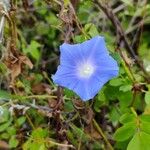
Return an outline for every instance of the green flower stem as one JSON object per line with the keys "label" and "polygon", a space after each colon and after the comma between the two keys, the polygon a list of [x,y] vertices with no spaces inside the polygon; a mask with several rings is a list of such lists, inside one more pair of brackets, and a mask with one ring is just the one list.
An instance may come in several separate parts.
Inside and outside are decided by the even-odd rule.
{"label": "green flower stem", "polygon": [[135,83],[135,79],[133,75],[133,74],[129,68],[126,64],[125,61],[122,60],[121,62],[125,71],[129,78],[133,83]]}
{"label": "green flower stem", "polygon": [[102,137],[109,148],[109,150],[114,150],[112,146],[105,135],[101,128],[98,124],[94,118],[93,121],[95,127]]}
{"label": "green flower stem", "polygon": [[134,107],[129,108],[131,109],[131,112],[136,116],[134,117],[138,117],[138,116],[134,108]]}

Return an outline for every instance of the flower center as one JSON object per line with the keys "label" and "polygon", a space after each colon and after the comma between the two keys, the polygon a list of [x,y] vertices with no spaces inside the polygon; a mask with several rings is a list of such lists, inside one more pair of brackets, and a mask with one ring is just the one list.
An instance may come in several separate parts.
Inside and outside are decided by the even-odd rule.
{"label": "flower center", "polygon": [[86,63],[79,66],[79,73],[80,77],[87,78],[91,76],[93,74],[94,70],[94,66],[92,64]]}

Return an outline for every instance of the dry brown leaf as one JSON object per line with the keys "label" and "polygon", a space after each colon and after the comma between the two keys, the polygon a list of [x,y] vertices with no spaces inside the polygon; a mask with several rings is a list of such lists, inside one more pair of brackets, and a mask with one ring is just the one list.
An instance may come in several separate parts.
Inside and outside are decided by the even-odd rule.
{"label": "dry brown leaf", "polygon": [[57,100],[51,99],[52,100],[48,100],[48,104],[50,108],[54,108],[57,104]]}
{"label": "dry brown leaf", "polygon": [[8,68],[12,70],[10,70],[11,74],[11,81],[13,82],[17,76],[21,73],[21,66],[20,62],[17,61],[17,62],[12,65],[11,68]]}
{"label": "dry brown leaf", "polygon": [[19,56],[20,61],[22,61],[22,63],[23,63],[30,67],[31,70],[33,68],[33,64],[32,63],[28,57],[24,55],[20,55],[22,56]]}
{"label": "dry brown leaf", "polygon": [[87,123],[85,124],[91,124],[93,117],[94,114],[92,109],[90,108],[86,108],[81,111],[82,115],[82,119]]}
{"label": "dry brown leaf", "polygon": [[87,110],[87,114],[86,123],[89,124],[92,122],[93,116],[94,114],[92,109],[90,108],[88,109]]}
{"label": "dry brown leaf", "polygon": [[81,109],[84,109],[85,105],[84,102],[83,102],[80,100],[75,100],[74,103],[75,108],[83,110]]}
{"label": "dry brown leaf", "polygon": [[72,24],[75,19],[75,10],[74,12],[73,7],[75,7],[76,3],[75,5],[75,2],[72,2],[73,8],[72,6],[71,8],[71,5],[69,5],[66,7],[62,2],[61,9],[59,15],[60,19],[65,23],[68,24]]}
{"label": "dry brown leaf", "polygon": [[51,94],[51,90],[49,85],[45,83],[36,83],[38,84],[34,84],[32,87],[32,92],[35,94],[41,94],[46,93]]}
{"label": "dry brown leaf", "polygon": [[0,149],[4,150],[5,148],[5,150],[8,149],[9,149],[9,146],[5,141],[1,141],[0,139]]}
{"label": "dry brown leaf", "polygon": [[90,126],[89,124],[86,128],[85,126],[85,133],[86,133],[92,137],[92,138],[97,139],[101,139],[101,137],[99,133],[97,131],[93,126],[91,123]]}
{"label": "dry brown leaf", "polygon": [[20,75],[23,70],[23,66],[26,65],[30,67],[31,70],[33,68],[33,64],[32,63],[27,56],[23,55],[18,55],[17,57],[11,56],[10,56],[5,60],[5,64],[6,64],[10,71],[11,79],[11,84],[13,84],[15,79]]}

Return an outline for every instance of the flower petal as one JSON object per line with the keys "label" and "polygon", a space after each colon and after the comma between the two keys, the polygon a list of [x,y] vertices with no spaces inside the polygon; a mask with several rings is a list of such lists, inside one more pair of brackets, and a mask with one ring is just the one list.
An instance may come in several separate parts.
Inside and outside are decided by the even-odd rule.
{"label": "flower petal", "polygon": [[72,66],[76,66],[77,63],[79,63],[80,59],[81,61],[83,57],[84,59],[84,56],[81,56],[80,51],[80,45],[78,44],[73,45],[64,43],[64,45],[63,43],[60,47],[61,56],[60,54],[60,64],[63,64],[65,66],[71,65]]}
{"label": "flower petal", "polygon": [[103,55],[99,57],[95,57],[94,62],[95,60],[95,64],[97,67],[98,68],[102,70],[119,70],[118,64],[117,64],[116,60],[115,60],[109,55],[105,56],[107,55]]}
{"label": "flower petal", "polygon": [[91,39],[80,44],[75,44],[73,45],[64,43],[64,44],[60,46],[61,55],[60,56],[60,65],[56,73],[52,78],[55,83],[59,85],[67,88],[74,91],[77,95],[79,95],[81,99],[85,101],[90,99],[94,97],[106,82],[112,78],[118,75],[119,70],[117,62],[110,56],[105,45],[104,37],[98,36]]}
{"label": "flower petal", "polygon": [[64,87],[69,88],[71,90],[73,90],[75,85],[76,85],[76,84],[78,80],[76,73],[74,69],[69,67],[63,66],[60,65],[58,68],[57,73],[56,71],[55,75],[52,76],[53,81],[57,84]]}
{"label": "flower petal", "polygon": [[84,52],[84,55],[89,55],[86,57],[92,57],[94,54],[94,56],[97,55],[101,55],[99,56],[106,54],[104,55],[108,55],[109,54],[107,49],[106,46],[105,42],[104,37],[100,36],[97,36],[93,38],[82,43],[81,44],[81,51]]}
{"label": "flower petal", "polygon": [[79,95],[82,100],[86,101],[93,98],[100,90],[104,85],[106,83],[112,78],[116,76],[118,73],[118,71],[114,70],[116,71],[110,71],[104,72],[107,74],[103,75],[105,74],[100,74],[100,72],[96,72],[99,74],[95,74],[93,77],[92,76],[88,82],[80,82],[80,85],[79,83],[77,88],[76,86],[76,89],[73,90]]}
{"label": "flower petal", "polygon": [[105,42],[103,37],[101,36],[97,36],[89,40],[88,40],[80,44],[75,44],[73,45],[65,43],[60,46],[60,53],[61,51],[60,62],[61,64],[66,65],[73,64],[74,66],[82,61],[84,62],[92,57],[96,55],[96,56],[100,55],[107,55],[109,54],[105,45]]}
{"label": "flower petal", "polygon": [[102,87],[108,80],[106,77],[100,78],[102,79],[98,78],[96,77],[98,76],[94,76],[94,77],[87,81],[81,80],[83,81],[78,82],[78,83],[75,88],[74,90],[80,97],[83,101],[86,101],[90,99],[94,98],[94,97]]}

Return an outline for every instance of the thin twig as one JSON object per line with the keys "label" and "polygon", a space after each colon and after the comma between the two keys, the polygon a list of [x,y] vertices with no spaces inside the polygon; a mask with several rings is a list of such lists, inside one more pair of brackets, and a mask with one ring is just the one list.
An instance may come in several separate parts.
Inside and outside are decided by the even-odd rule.
{"label": "thin twig", "polygon": [[102,10],[110,20],[114,26],[116,30],[116,33],[118,37],[118,42],[117,44],[119,48],[120,46],[121,41],[123,41],[125,45],[126,49],[131,56],[133,58],[134,58],[137,64],[142,71],[143,71],[145,80],[149,82],[150,82],[150,79],[149,74],[148,74],[143,66],[143,65],[141,61],[137,56],[132,48],[128,42],[126,35],[119,20],[115,14],[114,14],[112,10],[108,5],[103,3],[99,0],[93,0],[98,8]]}
{"label": "thin twig", "polygon": [[34,124],[33,124],[31,119],[30,118],[28,114],[25,114],[26,117],[29,123],[32,128],[32,129],[36,129],[35,128]]}
{"label": "thin twig", "polygon": [[51,138],[47,138],[46,141],[47,142],[54,145],[61,147],[65,147],[74,149],[76,148],[72,145],[64,144],[55,142],[51,140],[49,139]]}
{"label": "thin twig", "polygon": [[131,68],[130,65],[130,63],[129,65],[125,58],[120,48],[118,48],[116,49],[120,52],[119,53],[123,60],[121,62],[124,69],[126,73],[130,80],[134,83],[136,82],[136,80],[133,73]]}
{"label": "thin twig", "polygon": [[102,137],[109,148],[109,150],[114,150],[112,146],[103,132],[103,131],[96,121],[97,120],[93,119],[93,123],[95,127]]}
{"label": "thin twig", "polygon": [[146,10],[147,2],[147,0],[144,2],[143,14],[142,12],[141,16],[141,20],[138,22],[142,22],[141,23],[138,29],[137,30],[132,43],[132,47],[137,53],[140,44],[143,31],[144,25],[144,20],[146,16],[146,12],[147,8]]}

